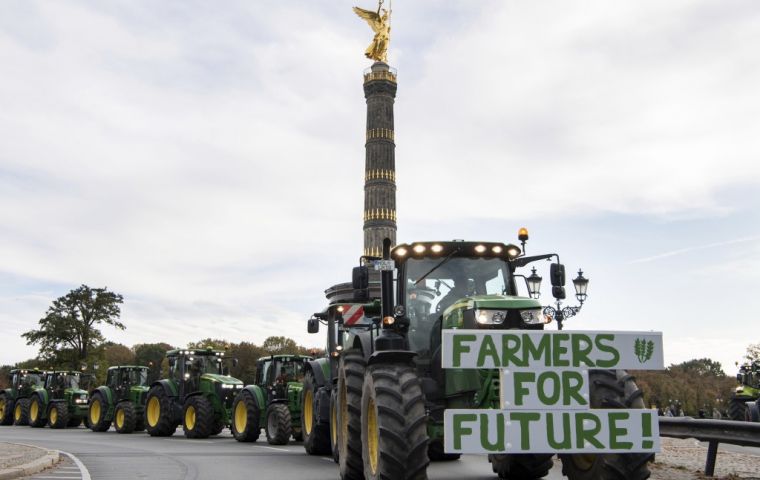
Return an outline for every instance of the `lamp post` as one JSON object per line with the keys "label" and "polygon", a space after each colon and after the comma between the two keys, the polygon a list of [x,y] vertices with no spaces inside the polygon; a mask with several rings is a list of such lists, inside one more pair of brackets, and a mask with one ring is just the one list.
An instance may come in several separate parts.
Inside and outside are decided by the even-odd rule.
{"label": "lamp post", "polygon": [[[583,272],[579,269],[577,277],[572,280],[576,293],[576,299],[580,302],[578,306],[563,306],[560,299],[556,299],[556,308],[552,306],[546,306],[543,313],[550,316],[556,320],[558,325],[558,329],[562,331],[563,325],[563,321],[576,315],[581,309],[583,304],[587,298],[587,287],[590,279],[583,277]],[[540,284],[541,277],[536,276],[534,267],[532,277],[528,277],[529,289],[530,291],[530,281],[533,276],[537,277]],[[530,293],[532,298],[538,298],[538,296],[533,296],[532,290]],[[536,294],[539,295],[539,290],[536,290]]]}

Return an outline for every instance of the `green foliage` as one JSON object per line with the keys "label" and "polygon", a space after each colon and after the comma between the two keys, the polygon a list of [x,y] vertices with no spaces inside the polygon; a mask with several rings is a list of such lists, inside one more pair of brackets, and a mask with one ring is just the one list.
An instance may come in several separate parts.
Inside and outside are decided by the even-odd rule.
{"label": "green foliage", "polygon": [[0,390],[4,389],[9,387],[9,377],[10,371],[13,367],[9,365],[0,366]]}
{"label": "green foliage", "polygon": [[747,348],[746,353],[744,358],[750,363],[756,361],[760,361],[760,343],[755,344],[750,344]]}
{"label": "green foliage", "polygon": [[132,349],[134,353],[134,363],[137,365],[149,366],[149,381],[154,381],[160,378],[166,378],[168,375],[168,364],[165,360],[165,353],[169,350],[173,350],[172,346],[166,343],[147,343],[134,345]]}
{"label": "green foliage", "polygon": [[679,401],[686,415],[697,416],[699,409],[705,409],[709,415],[714,407],[724,411],[736,383],[735,379],[725,375],[719,362],[704,358],[691,360],[677,365],[672,365],[663,371],[636,371],[631,373],[635,375],[638,385],[644,393],[647,406],[666,407],[672,402]]}
{"label": "green foliage", "polygon": [[97,326],[103,324],[110,325],[122,330],[126,327],[118,321],[121,312],[120,306],[123,302],[123,297],[104,288],[93,288],[83,285],[54,301],[43,318],[39,320],[39,328],[22,334],[28,345],[39,344],[40,358],[58,365],[68,364],[73,368],[78,368],[81,362],[86,361],[91,350],[105,340]]}
{"label": "green foliage", "polygon": [[197,342],[190,342],[186,348],[193,349],[202,349],[211,348],[217,350],[228,350],[232,344],[226,340],[220,339],[215,339],[207,338],[201,340]]}
{"label": "green foliage", "polygon": [[272,355],[296,353],[298,346],[294,340],[283,336],[272,336],[265,339],[262,346],[265,355]]}

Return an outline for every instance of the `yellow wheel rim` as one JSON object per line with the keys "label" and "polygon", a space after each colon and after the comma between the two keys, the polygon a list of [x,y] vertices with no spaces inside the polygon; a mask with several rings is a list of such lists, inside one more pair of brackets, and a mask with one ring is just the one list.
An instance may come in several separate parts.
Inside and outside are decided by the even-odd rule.
{"label": "yellow wheel rim", "polygon": [[158,423],[160,418],[161,408],[159,399],[156,397],[152,397],[148,402],[147,409],[147,417],[148,423],[151,427],[155,427]]}
{"label": "yellow wheel rim", "polygon": [[55,425],[57,423],[58,417],[58,412],[56,407],[55,407],[50,410],[49,418],[51,425]]}
{"label": "yellow wheel rim", "polygon": [[332,444],[333,446],[337,445],[337,408],[334,404],[331,409],[330,416],[330,429]]}
{"label": "yellow wheel rim", "polygon": [[596,459],[596,455],[586,454],[580,454],[576,455],[571,455],[572,461],[577,468],[583,471],[587,471],[592,468]]}
{"label": "yellow wheel rim", "polygon": [[196,412],[194,406],[189,405],[185,412],[185,427],[189,430],[193,431],[196,423]]}
{"label": "yellow wheel rim", "polygon": [[18,422],[21,420],[22,414],[22,409],[21,405],[17,405],[14,410],[14,419],[17,423]]}
{"label": "yellow wheel rim", "polygon": [[367,423],[368,437],[368,448],[370,467],[373,475],[377,473],[378,462],[379,458],[379,432],[377,420],[377,415],[374,401],[371,397],[368,401]]}
{"label": "yellow wheel rim", "polygon": [[39,416],[39,405],[37,399],[34,399],[31,404],[30,409],[30,414],[29,412],[30,417],[33,422],[36,422]]}
{"label": "yellow wheel rim", "polygon": [[0,400],[0,419],[4,418],[5,417],[6,403],[5,399],[3,398],[4,399]]}
{"label": "yellow wheel rim", "polygon": [[311,390],[307,390],[304,395],[304,405],[303,409],[304,421],[305,435],[311,435],[313,418],[313,393]]}
{"label": "yellow wheel rim", "polygon": [[101,414],[101,403],[99,399],[93,401],[90,407],[90,421],[92,425],[96,425],[100,422]]}
{"label": "yellow wheel rim", "polygon": [[247,409],[244,401],[240,400],[237,404],[235,408],[234,416],[235,430],[239,433],[244,433],[247,427]]}
{"label": "yellow wheel rim", "polygon": [[121,429],[124,426],[125,418],[124,410],[121,408],[119,408],[116,413],[115,419],[117,428]]}

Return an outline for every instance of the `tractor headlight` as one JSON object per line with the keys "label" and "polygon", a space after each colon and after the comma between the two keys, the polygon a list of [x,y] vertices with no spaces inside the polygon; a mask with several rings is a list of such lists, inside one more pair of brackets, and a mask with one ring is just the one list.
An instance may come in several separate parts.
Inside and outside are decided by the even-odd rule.
{"label": "tractor headlight", "polygon": [[222,384],[222,389],[234,389],[235,387],[235,385],[233,384]]}
{"label": "tractor headlight", "polygon": [[534,309],[530,310],[524,310],[520,311],[520,313],[522,320],[525,324],[535,325],[536,324],[543,324],[548,323],[547,318],[540,309]]}
{"label": "tractor headlight", "polygon": [[475,310],[475,318],[477,323],[481,325],[499,325],[503,324],[507,316],[507,312],[499,310]]}

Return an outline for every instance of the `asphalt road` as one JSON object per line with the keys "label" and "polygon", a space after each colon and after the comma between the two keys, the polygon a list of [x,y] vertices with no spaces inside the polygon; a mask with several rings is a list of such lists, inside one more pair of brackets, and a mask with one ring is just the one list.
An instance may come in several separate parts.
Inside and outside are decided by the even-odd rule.
{"label": "asphalt road", "polygon": [[[12,427],[0,427],[0,441],[29,444],[70,453],[75,457],[72,461],[66,460],[64,473],[60,471],[49,471],[31,478],[50,478],[87,479],[87,472],[93,480],[140,479],[181,480],[240,478],[272,478],[278,480],[302,479],[317,480],[334,480],[338,478],[338,469],[331,457],[308,456],[299,442],[282,447],[268,445],[263,435],[256,443],[240,443],[234,440],[227,429],[218,437],[202,440],[187,440],[179,429],[172,438],[153,438],[143,432],[125,435],[121,435],[112,430],[102,433],[96,433],[84,428],[60,430]],[[496,480],[485,457],[467,455],[457,462],[433,462],[427,472],[430,479],[473,480]],[[559,467],[556,463],[553,471],[545,478],[550,480],[563,479]],[[86,469],[82,474],[76,471],[74,460],[80,460]]]}

